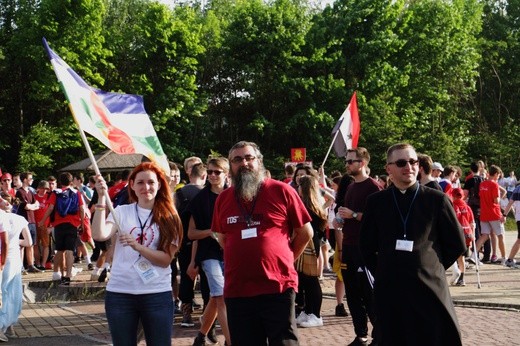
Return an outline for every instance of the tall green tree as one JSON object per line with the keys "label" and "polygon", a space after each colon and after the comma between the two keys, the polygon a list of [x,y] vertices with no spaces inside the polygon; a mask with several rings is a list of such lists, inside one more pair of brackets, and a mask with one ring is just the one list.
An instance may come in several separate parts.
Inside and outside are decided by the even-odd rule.
{"label": "tall green tree", "polygon": [[198,24],[195,10],[187,6],[180,6],[171,10],[167,6],[154,2],[133,0],[129,2],[123,1],[109,2],[109,12],[103,23],[110,37],[107,41],[108,48],[115,53],[110,60],[116,67],[107,74],[114,78],[110,82],[109,89],[144,95],[146,108],[156,128],[164,150],[170,158],[179,160],[191,153],[197,141],[193,134],[196,122],[201,116],[204,106],[203,100],[197,93],[196,75],[199,64],[198,60],[204,49],[200,41],[200,24]]}
{"label": "tall green tree", "polygon": [[456,1],[433,1],[340,0],[323,12],[323,20],[326,29],[323,35],[328,38],[330,43],[327,53],[330,58],[330,68],[345,81],[345,88],[350,92],[358,90],[359,103],[362,126],[360,145],[366,146],[374,153],[373,165],[377,172],[383,169],[385,148],[398,141],[407,141],[436,158],[445,162],[456,162],[463,157],[467,146],[469,125],[469,115],[465,106],[474,91],[474,81],[479,60],[478,43],[476,37],[480,30],[480,8],[477,1],[466,0]]}
{"label": "tall green tree", "polygon": [[472,133],[479,134],[473,137],[470,143],[470,152],[473,158],[482,158],[488,162],[500,165],[504,170],[519,169],[520,153],[517,148],[517,144],[520,140],[520,77],[518,73],[520,66],[520,33],[517,26],[520,21],[520,1],[516,0],[508,1],[484,1],[483,29],[481,37],[482,43],[482,55],[483,59],[480,65],[477,91],[474,104],[475,110],[475,116],[472,125]]}

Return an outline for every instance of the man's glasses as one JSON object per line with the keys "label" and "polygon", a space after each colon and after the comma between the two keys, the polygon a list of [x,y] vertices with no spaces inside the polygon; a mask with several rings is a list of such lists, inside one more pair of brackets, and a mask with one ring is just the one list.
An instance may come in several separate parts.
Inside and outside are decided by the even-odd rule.
{"label": "man's glasses", "polygon": [[221,170],[214,170],[208,169],[207,172],[208,175],[212,175],[214,174],[218,176],[219,175],[223,173],[223,171]]}
{"label": "man's glasses", "polygon": [[351,160],[353,159],[347,159],[349,160],[345,160],[346,164],[351,165],[356,162],[360,163],[361,162],[363,161],[359,159]]}
{"label": "man's glasses", "polygon": [[418,164],[419,161],[415,159],[411,159],[407,160],[403,159],[398,159],[400,160],[395,160],[397,161],[387,163],[388,165],[393,164],[394,164],[398,167],[401,168],[405,167],[408,163],[412,166]]}
{"label": "man's glasses", "polygon": [[11,182],[11,179],[5,179],[3,180],[1,181],[3,182]]}
{"label": "man's glasses", "polygon": [[248,163],[253,161],[257,158],[255,156],[249,155],[244,156],[246,157],[237,156],[232,159],[231,158],[231,162],[235,164],[239,164],[243,162],[244,160]]}

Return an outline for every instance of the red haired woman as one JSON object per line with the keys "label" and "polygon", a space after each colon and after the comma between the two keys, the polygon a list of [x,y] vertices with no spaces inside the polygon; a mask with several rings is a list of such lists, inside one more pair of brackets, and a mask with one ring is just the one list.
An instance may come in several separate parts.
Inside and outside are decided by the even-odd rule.
{"label": "red haired woman", "polygon": [[182,225],[172,200],[172,194],[164,173],[156,164],[147,162],[137,166],[130,175],[128,187],[130,199],[135,203],[118,206],[113,214],[105,216],[105,199],[104,190],[108,188],[102,176],[96,176],[96,187],[99,197],[92,225],[93,238],[102,242],[117,234],[117,239],[115,246],[111,278],[107,285],[105,299],[105,310],[114,345],[137,345],[137,323],[141,319],[147,344],[152,345],[171,345],[171,333],[173,321],[173,305],[171,289],[171,271],[170,264],[182,239]]}

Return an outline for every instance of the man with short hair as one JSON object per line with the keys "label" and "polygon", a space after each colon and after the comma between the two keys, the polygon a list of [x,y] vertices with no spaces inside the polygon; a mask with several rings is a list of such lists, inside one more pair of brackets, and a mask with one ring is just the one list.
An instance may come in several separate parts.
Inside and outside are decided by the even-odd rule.
{"label": "man with short hair", "polygon": [[22,187],[23,183],[23,182],[21,178],[19,173],[17,173],[13,175],[12,180],[12,185],[15,190],[17,190]]}
{"label": "man with short hair", "polygon": [[344,220],[342,229],[343,239],[341,246],[338,250],[342,259],[342,263],[346,264],[346,269],[342,269],[342,273],[347,303],[352,317],[356,338],[348,345],[357,346],[363,346],[368,345],[368,317],[373,325],[372,340],[371,345],[377,345],[378,341],[377,334],[377,318],[374,310],[372,289],[365,263],[360,252],[359,243],[361,224],[364,219],[363,213],[368,196],[382,189],[378,182],[369,176],[368,167],[370,160],[370,154],[366,148],[360,147],[353,149],[348,149],[346,157],[346,171],[354,178],[354,182],[348,186],[344,201],[344,205],[338,209],[338,215]]}
{"label": "man with short hair", "polygon": [[310,223],[311,219],[295,189],[282,182],[271,179],[265,179],[263,157],[257,145],[252,142],[240,141],[229,150],[232,186],[220,193],[215,205],[212,226],[224,251],[224,295],[232,344],[239,345],[298,345],[298,340],[295,316],[295,292],[298,286],[298,277],[293,263],[300,255],[311,238],[313,231]]}
{"label": "man with short hair", "polygon": [[198,194],[205,184],[207,175],[206,168],[202,163],[201,159],[197,157],[190,157],[184,161],[184,165],[187,175],[189,171],[190,183],[186,185],[177,191],[175,197],[176,207],[182,221],[184,234],[178,257],[180,275],[179,292],[179,298],[182,302],[181,309],[183,316],[180,327],[187,328],[193,327],[194,323],[192,318],[194,293],[194,282],[187,273],[191,261],[192,251],[192,242],[188,236],[189,222],[191,215],[186,208],[196,194]]}
{"label": "man with short hair", "polygon": [[455,167],[451,165],[448,165],[444,167],[443,174],[443,178],[439,181],[439,185],[441,186],[443,192],[450,198],[452,193],[453,187],[452,181],[456,179],[456,177],[457,171]]}
{"label": "man with short hair", "polygon": [[30,172],[24,172],[19,175],[22,185],[16,192],[16,198],[18,198],[20,202],[17,210],[17,214],[23,217],[27,220],[33,246],[31,246],[24,248],[26,261],[27,261],[27,272],[32,273],[37,273],[41,272],[41,269],[34,266],[34,258],[35,252],[39,257],[39,252],[37,249],[36,234],[37,232],[34,211],[39,209],[39,202],[35,199],[33,194],[29,188],[33,181],[33,174]]}
{"label": "man with short hair", "polygon": [[498,180],[503,171],[497,165],[491,165],[489,169],[488,179],[479,184],[480,209],[480,218],[481,236],[476,243],[476,250],[477,252],[486,240],[489,239],[491,232],[497,236],[499,249],[501,254],[501,260],[496,257],[496,244],[492,244],[492,253],[491,262],[504,264],[506,256],[504,238],[505,231],[504,224],[507,216],[502,214],[500,200],[506,196],[506,190],[498,186]]}
{"label": "man with short hair", "polygon": [[[54,219],[53,223],[55,230],[54,234],[57,251],[54,258],[54,266],[53,281],[61,280],[62,285],[70,285],[72,275],[74,260],[74,249],[78,235],[78,229],[83,223],[84,214],[83,205],[83,200],[80,193],[72,188],[71,184],[73,179],[72,175],[68,172],[60,173],[59,182],[61,186],[61,193],[73,194],[77,194],[78,206],[76,213],[63,216],[57,211],[54,214]],[[48,208],[38,226],[43,226],[48,218],[57,206],[57,193],[52,193],[48,201]],[[59,268],[63,268],[63,259],[65,253],[66,276],[63,276],[58,272]]]}
{"label": "man with short hair", "polygon": [[388,148],[386,169],[393,183],[391,187],[371,195],[367,200],[361,231],[360,245],[362,254],[374,276],[374,293],[380,340],[382,345],[461,345],[460,330],[444,271],[466,250],[463,232],[449,198],[443,193],[423,186],[417,183],[418,163],[417,154],[412,146],[406,143],[399,143]]}
{"label": "man with short hair", "polygon": [[[467,198],[467,203],[470,207],[473,213],[476,225],[475,232],[475,238],[477,242],[481,235],[480,218],[480,202],[479,189],[480,183],[484,181],[483,175],[484,165],[483,161],[475,161],[470,164],[471,176],[466,179],[463,190],[466,190]],[[482,261],[485,262],[490,262],[491,250],[490,240],[486,240],[483,244],[484,251]],[[474,262],[479,259],[478,256],[479,251],[473,248],[474,255],[468,258],[469,262]]]}
{"label": "man with short hair", "polygon": [[49,196],[52,192],[56,191],[58,191],[60,190],[57,185],[57,180],[55,176],[51,175],[49,176],[48,176],[46,180],[48,181],[49,185]]}
{"label": "man with short hair", "polygon": [[419,172],[418,179],[421,185],[423,185],[437,190],[442,191],[442,187],[440,186],[438,182],[432,175],[432,170],[433,162],[430,156],[425,154],[418,154],[419,166]]}
{"label": "man with short hair", "polygon": [[87,205],[90,201],[92,198],[93,194],[93,190],[88,187],[88,186],[84,185],[84,177],[83,173],[78,173],[73,176],[73,185],[83,196]]}

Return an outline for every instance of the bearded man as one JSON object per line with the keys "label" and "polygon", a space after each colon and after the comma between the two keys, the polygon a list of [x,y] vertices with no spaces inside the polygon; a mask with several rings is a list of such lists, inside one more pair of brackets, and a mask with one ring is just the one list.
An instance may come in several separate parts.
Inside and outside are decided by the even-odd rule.
{"label": "bearded man", "polygon": [[257,145],[251,142],[242,141],[237,143],[230,149],[229,158],[231,169],[232,187],[225,190],[220,194],[216,202],[212,222],[212,230],[216,232],[220,243],[224,250],[224,274],[225,278],[224,295],[232,344],[239,345],[290,345],[298,345],[294,299],[298,284],[298,277],[294,267],[294,261],[301,254],[312,235],[311,219],[295,190],[287,184],[274,180],[265,178],[265,170],[262,161],[263,157]]}

